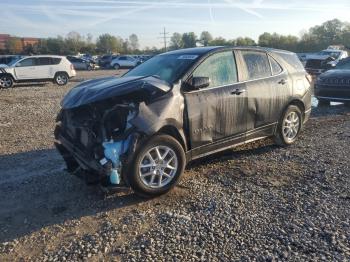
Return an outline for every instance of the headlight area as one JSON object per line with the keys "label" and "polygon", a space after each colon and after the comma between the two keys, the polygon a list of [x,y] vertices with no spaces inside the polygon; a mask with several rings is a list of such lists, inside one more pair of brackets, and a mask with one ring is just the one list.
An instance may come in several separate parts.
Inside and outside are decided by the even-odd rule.
{"label": "headlight area", "polygon": [[85,179],[90,183],[117,186],[123,187],[126,182],[122,175],[125,162],[127,163],[130,152],[136,142],[138,135],[129,121],[136,117],[138,112],[138,105],[133,103],[120,103],[107,108],[98,106],[92,106],[85,108],[80,108],[61,110],[57,119],[57,124],[55,132],[55,136],[56,140],[55,145],[65,161],[67,166],[67,171]]}

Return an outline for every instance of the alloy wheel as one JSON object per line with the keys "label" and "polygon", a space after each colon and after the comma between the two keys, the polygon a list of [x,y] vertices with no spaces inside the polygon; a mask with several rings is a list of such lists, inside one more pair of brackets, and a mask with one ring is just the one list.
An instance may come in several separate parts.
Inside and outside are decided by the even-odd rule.
{"label": "alloy wheel", "polygon": [[12,81],[9,77],[3,76],[5,77],[0,78],[0,86],[4,88],[8,88],[12,86]]}
{"label": "alloy wheel", "polygon": [[167,146],[157,146],[152,148],[145,153],[141,159],[139,167],[139,175],[143,184],[150,188],[161,188],[165,186],[171,182],[175,176],[177,172],[178,168],[178,158],[174,150]]}
{"label": "alloy wheel", "polygon": [[300,118],[296,111],[291,111],[284,119],[282,129],[283,135],[287,141],[293,141],[297,136],[299,132],[300,126]]}
{"label": "alloy wheel", "polygon": [[59,85],[63,85],[67,83],[67,76],[63,75],[58,75],[56,79],[56,80]]}

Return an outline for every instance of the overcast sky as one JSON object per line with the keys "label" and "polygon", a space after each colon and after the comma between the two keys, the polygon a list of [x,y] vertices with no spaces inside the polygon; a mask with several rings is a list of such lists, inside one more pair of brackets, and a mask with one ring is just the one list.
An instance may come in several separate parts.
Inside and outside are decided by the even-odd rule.
{"label": "overcast sky", "polygon": [[214,37],[221,36],[230,39],[240,36],[248,36],[256,39],[262,32],[276,32],[282,34],[291,34],[299,36],[301,31],[330,19],[336,18],[346,21],[350,21],[350,0],[319,0],[315,1],[289,0],[195,0],[76,0],[1,0],[0,33],[6,33],[19,36],[47,37],[64,36],[71,31],[76,31],[82,34],[91,33],[95,38],[102,33],[108,33],[125,38],[135,32],[138,36],[142,47],[149,46],[161,47],[160,33],[165,26],[170,35],[174,32],[184,32],[193,31],[198,35],[205,30],[210,31]]}

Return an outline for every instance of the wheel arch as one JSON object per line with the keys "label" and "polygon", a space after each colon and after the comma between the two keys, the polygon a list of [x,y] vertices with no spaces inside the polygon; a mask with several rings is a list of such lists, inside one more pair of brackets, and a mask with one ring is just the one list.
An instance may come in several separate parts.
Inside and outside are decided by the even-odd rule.
{"label": "wheel arch", "polygon": [[57,71],[54,76],[55,79],[57,75],[60,74],[66,74],[68,77],[69,79],[69,74],[65,71]]}
{"label": "wheel arch", "polygon": [[187,152],[187,145],[185,142],[184,138],[181,134],[180,132],[175,126],[171,125],[168,124],[160,128],[156,134],[165,134],[170,136],[174,138],[180,143],[183,148],[184,152]]}
{"label": "wheel arch", "polygon": [[305,105],[303,101],[298,99],[294,99],[285,107],[284,112],[285,112],[290,105],[293,105],[298,107],[302,113],[303,120],[305,117],[305,109],[306,111]]}

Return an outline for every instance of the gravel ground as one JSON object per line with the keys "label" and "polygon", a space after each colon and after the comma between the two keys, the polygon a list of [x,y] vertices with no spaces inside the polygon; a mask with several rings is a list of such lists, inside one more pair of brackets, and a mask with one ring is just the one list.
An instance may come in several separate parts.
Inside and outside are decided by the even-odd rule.
{"label": "gravel ground", "polygon": [[[189,165],[179,185],[167,195],[146,201],[137,197],[131,192],[116,194],[105,194],[97,187],[86,186],[82,181],[64,172],[64,163],[53,147],[53,136],[54,120],[62,97],[75,83],[71,83],[62,89],[52,84],[37,85],[25,84],[10,90],[0,90],[0,261],[75,261],[79,260],[96,261],[231,261],[235,260],[250,261],[305,260],[350,261],[350,166],[348,158],[350,154],[350,109],[340,104],[321,108],[314,108],[311,119],[296,144],[287,148],[278,148],[268,140],[237,148],[196,161]],[[92,72],[80,72],[76,81],[93,77],[116,74],[114,70]]]}

